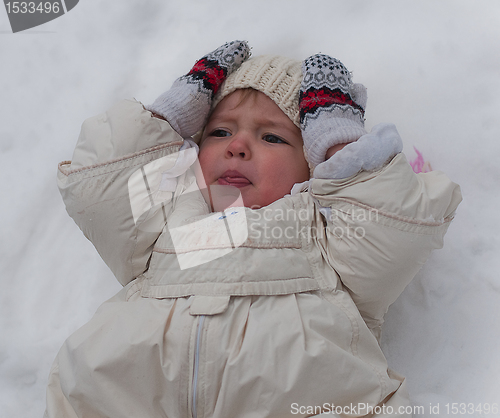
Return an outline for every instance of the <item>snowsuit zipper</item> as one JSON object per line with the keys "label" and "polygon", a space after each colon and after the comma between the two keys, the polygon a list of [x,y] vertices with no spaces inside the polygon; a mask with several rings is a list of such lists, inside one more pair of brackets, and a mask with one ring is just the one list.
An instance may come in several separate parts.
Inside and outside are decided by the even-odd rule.
{"label": "snowsuit zipper", "polygon": [[197,405],[196,401],[197,397],[198,375],[199,367],[199,355],[201,340],[201,334],[203,326],[205,315],[200,315],[198,320],[198,324],[196,340],[195,345],[194,364],[193,379],[193,383],[192,388],[193,386],[192,397],[192,414],[193,418],[197,418]]}

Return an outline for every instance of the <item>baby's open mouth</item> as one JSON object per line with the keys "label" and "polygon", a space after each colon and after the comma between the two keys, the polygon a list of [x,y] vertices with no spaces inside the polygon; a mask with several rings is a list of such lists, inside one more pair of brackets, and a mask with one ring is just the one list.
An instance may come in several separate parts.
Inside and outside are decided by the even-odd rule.
{"label": "baby's open mouth", "polygon": [[219,177],[218,182],[219,185],[234,186],[233,187],[241,188],[252,184],[250,180],[248,180],[245,176],[238,172],[233,170],[229,170],[225,172]]}

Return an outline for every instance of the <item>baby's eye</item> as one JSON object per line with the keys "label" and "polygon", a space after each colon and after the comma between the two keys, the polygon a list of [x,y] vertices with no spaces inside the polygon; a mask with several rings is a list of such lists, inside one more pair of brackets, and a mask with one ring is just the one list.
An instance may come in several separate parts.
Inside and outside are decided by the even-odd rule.
{"label": "baby's eye", "polygon": [[221,129],[215,129],[215,130],[211,132],[210,136],[219,137],[226,137],[231,136],[231,133],[225,130]]}
{"label": "baby's eye", "polygon": [[288,144],[288,142],[281,138],[275,135],[269,134],[265,135],[264,135],[262,139],[267,142],[272,143],[281,143]]}

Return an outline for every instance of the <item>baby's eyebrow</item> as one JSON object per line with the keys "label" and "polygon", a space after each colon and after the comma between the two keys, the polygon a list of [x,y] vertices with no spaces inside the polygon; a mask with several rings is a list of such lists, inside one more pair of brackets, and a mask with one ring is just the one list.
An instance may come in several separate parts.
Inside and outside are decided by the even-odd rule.
{"label": "baby's eyebrow", "polygon": [[281,127],[286,128],[286,126],[284,124],[277,122],[272,119],[271,119],[264,117],[259,118],[261,119],[257,119],[257,122],[263,125],[268,125],[272,127]]}
{"label": "baby's eyebrow", "polygon": [[266,127],[283,129],[289,132],[292,132],[292,128],[291,130],[286,124],[267,117],[265,116],[262,116],[255,118],[256,123],[260,125],[262,125]]}
{"label": "baby's eyebrow", "polygon": [[206,125],[207,126],[210,124],[212,124],[229,123],[233,121],[233,117],[227,114],[219,114],[215,115],[211,115],[208,119]]}
{"label": "baby's eyebrow", "polygon": [[[264,115],[259,116],[255,116],[254,119],[258,124],[263,125],[268,125],[272,127],[281,127],[286,128],[285,124],[277,122],[273,119],[269,118]],[[229,111],[228,113],[224,113],[216,115],[213,115],[208,119],[207,124],[215,122],[215,123],[222,122],[231,122],[238,118],[236,116],[232,117]]]}
{"label": "baby's eyebrow", "polygon": [[297,127],[297,131],[295,130],[296,126],[295,125],[291,126],[289,126],[284,123],[270,119],[266,118],[263,118],[262,121],[257,121],[263,125],[268,126],[271,128],[278,128],[284,130],[290,134],[294,134],[292,135],[298,134],[300,137],[300,132]]}

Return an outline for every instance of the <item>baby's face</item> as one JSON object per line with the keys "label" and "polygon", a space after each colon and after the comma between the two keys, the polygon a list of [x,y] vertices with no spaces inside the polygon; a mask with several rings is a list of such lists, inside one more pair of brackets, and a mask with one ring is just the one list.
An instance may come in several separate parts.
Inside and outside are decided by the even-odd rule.
{"label": "baby's face", "polygon": [[309,168],[303,153],[303,143],[300,131],[273,101],[261,92],[253,91],[236,90],[221,101],[212,113],[203,133],[200,147],[199,162],[207,185],[233,186],[239,189],[245,207],[257,208],[265,206],[288,194],[295,183],[309,180]]}

